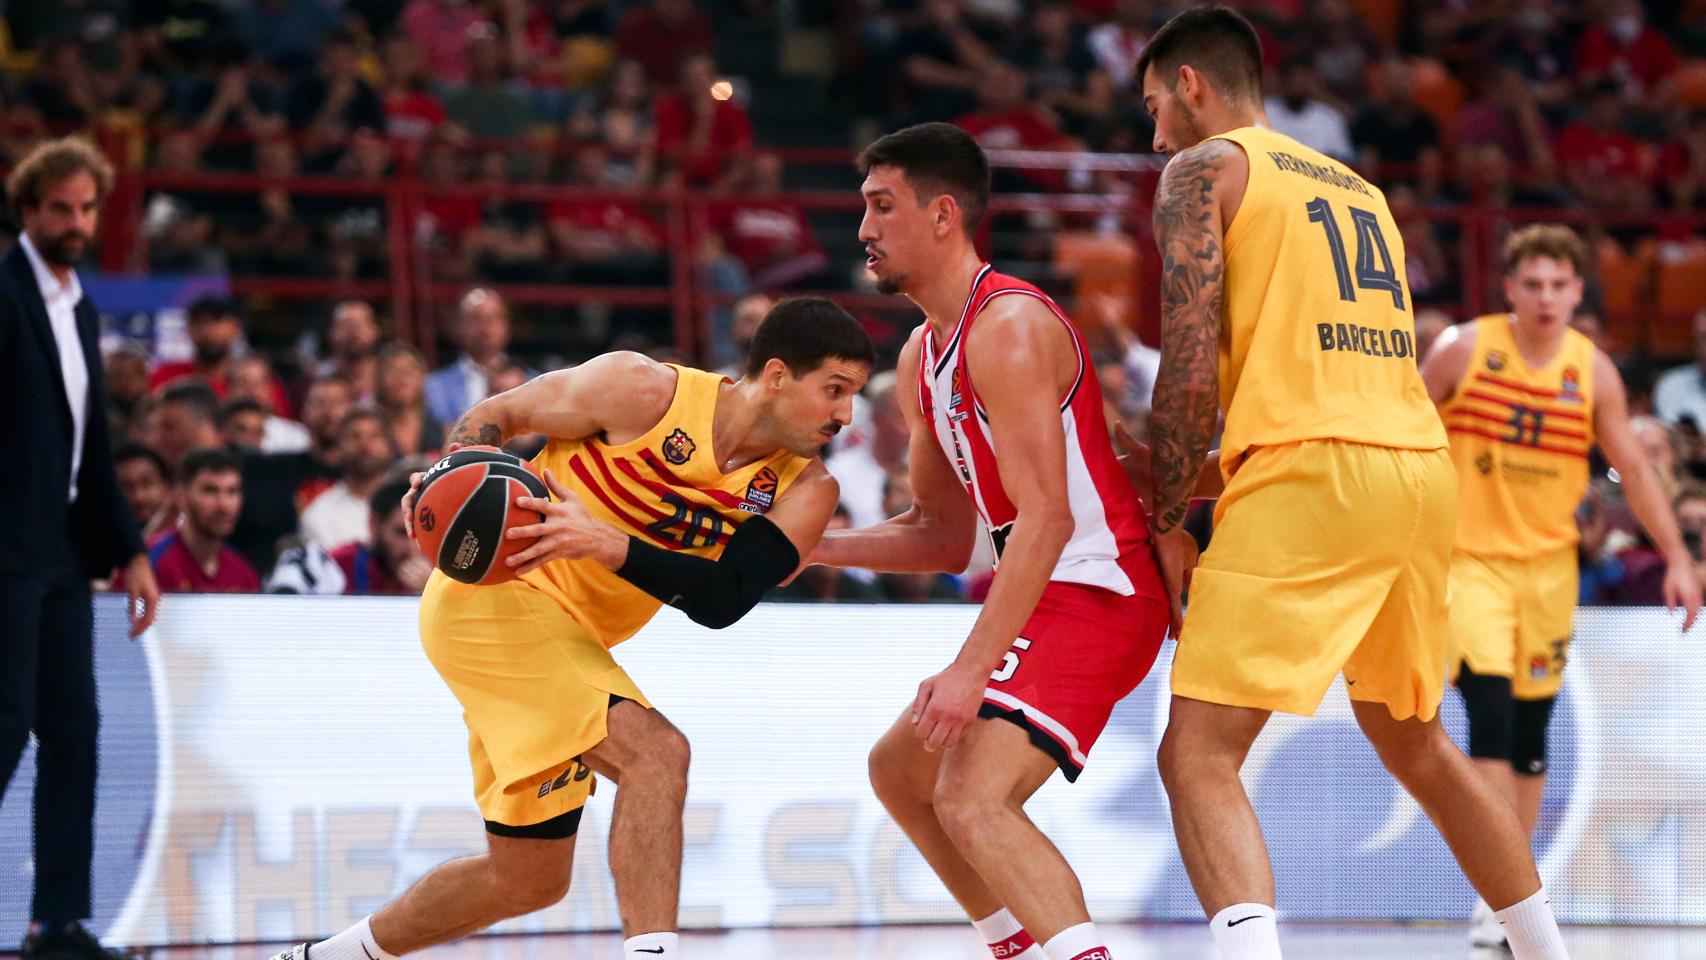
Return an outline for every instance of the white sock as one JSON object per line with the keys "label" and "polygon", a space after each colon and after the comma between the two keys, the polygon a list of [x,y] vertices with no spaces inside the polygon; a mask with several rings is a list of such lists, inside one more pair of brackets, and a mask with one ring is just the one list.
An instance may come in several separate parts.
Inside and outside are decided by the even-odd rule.
{"label": "white sock", "polygon": [[348,929],[324,941],[312,945],[310,949],[311,960],[399,960],[396,956],[386,951],[378,945],[373,936],[370,925],[371,916],[363,919]]}
{"label": "white sock", "polygon": [[655,932],[634,936],[624,941],[624,960],[679,960],[681,955],[678,934],[674,932]]}
{"label": "white sock", "polygon": [[1043,947],[1044,960],[1112,960],[1112,956],[1092,922],[1085,922],[1062,931],[1049,939]]}
{"label": "white sock", "polygon": [[1009,911],[1005,908],[981,920],[972,920],[973,925],[986,943],[996,960],[1045,960],[1042,949]]}
{"label": "white sock", "polygon": [[1530,897],[1514,905],[1495,912],[1495,916],[1501,925],[1516,960],[1568,960],[1568,954],[1546,892],[1543,888]]}
{"label": "white sock", "polygon": [[1277,935],[1276,914],[1273,907],[1256,903],[1244,903],[1227,907],[1215,915],[1210,921],[1211,932],[1222,960],[1281,960],[1282,956]]}

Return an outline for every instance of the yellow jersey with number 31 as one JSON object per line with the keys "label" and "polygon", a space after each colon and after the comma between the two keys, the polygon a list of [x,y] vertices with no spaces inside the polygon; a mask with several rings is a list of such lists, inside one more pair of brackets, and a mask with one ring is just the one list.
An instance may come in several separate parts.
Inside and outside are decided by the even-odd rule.
{"label": "yellow jersey with number 31", "polygon": [[[812,461],[782,450],[728,473],[721,470],[711,445],[716,404],[726,382],[721,375],[671,364],[678,376],[673,402],[661,420],[643,435],[623,444],[610,444],[597,437],[572,440],[552,438],[532,463],[542,472],[547,469],[574,494],[592,516],[657,547],[712,558],[720,556],[732,531],[752,517],[764,514]],[[607,648],[632,636],[657,612],[661,603],[592,559],[549,562],[523,578],[559,602]]]}
{"label": "yellow jersey with number 31", "polygon": [[1258,447],[1320,439],[1336,439],[1400,449],[1435,450],[1447,446],[1446,434],[1419,374],[1403,243],[1382,193],[1342,164],[1272,129],[1245,127],[1214,137],[1240,145],[1248,158],[1249,180],[1240,207],[1226,230],[1223,320],[1219,360],[1221,401],[1226,417],[1221,449],[1223,475],[1229,480],[1246,454]]}
{"label": "yellow jersey with number 31", "polygon": [[1557,354],[1541,367],[1532,367],[1516,347],[1509,314],[1483,316],[1474,321],[1475,343],[1468,369],[1452,397],[1442,408],[1450,435],[1450,449],[1460,477],[1459,520],[1454,549],[1483,556],[1531,557],[1576,544],[1579,536],[1574,514],[1589,484],[1588,456],[1594,441],[1593,416],[1595,347],[1584,335],[1567,328]]}

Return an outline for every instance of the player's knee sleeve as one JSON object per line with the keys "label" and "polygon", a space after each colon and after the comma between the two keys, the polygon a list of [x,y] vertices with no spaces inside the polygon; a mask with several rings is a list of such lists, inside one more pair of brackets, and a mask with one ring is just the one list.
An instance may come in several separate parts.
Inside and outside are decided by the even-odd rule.
{"label": "player's knee sleeve", "polygon": [[1514,700],[1514,717],[1511,762],[1516,773],[1520,775],[1539,776],[1547,771],[1547,733],[1556,698],[1549,697],[1541,700]]}
{"label": "player's knee sleeve", "polygon": [[1515,701],[1512,696],[1511,679],[1504,677],[1476,674],[1464,664],[1457,681],[1469,721],[1469,753],[1470,757],[1510,761],[1513,757]]}

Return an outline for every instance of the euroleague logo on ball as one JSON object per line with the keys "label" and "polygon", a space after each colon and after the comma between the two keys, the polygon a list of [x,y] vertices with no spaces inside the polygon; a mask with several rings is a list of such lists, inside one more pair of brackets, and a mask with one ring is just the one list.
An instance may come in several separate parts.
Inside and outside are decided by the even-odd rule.
{"label": "euroleague logo on ball", "polygon": [[436,525],[436,515],[430,507],[422,507],[419,512],[418,517],[418,523],[421,529],[428,531],[432,531]]}

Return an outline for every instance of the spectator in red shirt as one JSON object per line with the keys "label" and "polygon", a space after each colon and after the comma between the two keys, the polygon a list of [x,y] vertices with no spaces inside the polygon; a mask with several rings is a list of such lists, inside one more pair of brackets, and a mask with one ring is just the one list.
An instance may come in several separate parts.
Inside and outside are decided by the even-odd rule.
{"label": "spectator in red shirt", "polygon": [[197,376],[207,383],[217,398],[224,399],[229,387],[229,377],[236,346],[244,331],[234,306],[216,297],[197,298],[187,309],[187,328],[195,355],[195,360],[161,363],[152,372],[148,383],[151,391],[187,376]]}
{"label": "spectator in red shirt", "polygon": [[[244,337],[244,324],[234,302],[210,296],[197,299],[187,309],[188,332],[195,352],[195,360],[159,364],[149,376],[149,389],[155,390],[185,377],[198,377],[210,387],[217,399],[224,400],[230,393],[238,348]],[[260,398],[280,409],[287,405],[284,385],[274,378],[267,397]]]}
{"label": "spectator in red shirt", "polygon": [[330,556],[344,574],[344,594],[359,595],[419,595],[434,567],[421,553],[407,533],[400,503],[410,486],[406,480],[393,480],[378,487],[370,500],[371,547],[359,541],[351,542],[331,551]]}
{"label": "spectator in red shirt", "polygon": [[652,0],[627,11],[618,23],[616,45],[619,57],[639,61],[652,84],[663,85],[675,78],[679,65],[691,55],[712,50],[715,38],[708,20],[695,9],[693,0]]}
{"label": "spectator in red shirt", "polygon": [[[1076,147],[1075,142],[1060,131],[1055,116],[1029,101],[1025,74],[1008,64],[993,61],[982,73],[978,91],[979,106],[977,110],[956,119],[954,123],[971,134],[985,150],[1062,150]],[[998,172],[995,189],[1042,186],[1049,189],[1064,188],[1065,180],[1061,170],[1028,170],[1020,177],[1025,182],[1003,184],[1006,171]]]}
{"label": "spectator in red shirt", "polygon": [[448,117],[442,102],[426,88],[428,78],[426,57],[419,46],[406,35],[398,34],[387,41],[383,53],[385,75],[382,92],[387,134],[409,140],[423,140],[444,125]]}
{"label": "spectator in red shirt", "polygon": [[821,277],[829,263],[802,208],[782,196],[784,167],[779,155],[767,152],[754,157],[749,178],[736,198],[713,205],[710,211],[711,224],[730,254],[742,263],[754,287],[775,289],[799,284]]}
{"label": "spectator in red shirt", "polygon": [[455,145],[447,138],[439,137],[428,143],[422,154],[419,166],[420,180],[434,189],[427,192],[421,206],[426,236],[431,244],[433,273],[455,277],[470,273],[468,259],[463,252],[464,239],[481,223],[482,203],[476,192],[467,188],[464,162]]}
{"label": "spectator in red shirt", "polygon": [[234,398],[249,398],[271,406],[263,430],[263,437],[260,449],[262,453],[279,453],[300,452],[309,449],[310,439],[308,429],[301,423],[289,418],[288,397],[280,397],[273,387],[279,382],[270,363],[261,355],[252,354],[239,358],[234,364],[229,395]]}
{"label": "spectator in red shirt", "polygon": [[1558,135],[1555,149],[1558,161],[1568,185],[1580,200],[1597,207],[1640,210],[1651,205],[1651,192],[1643,175],[1640,144],[1621,127],[1621,99],[1617,85],[1604,80],[1589,92],[1586,111],[1582,119],[1568,125]]}
{"label": "spectator in red shirt", "polygon": [[712,87],[717,83],[716,65],[709,54],[695,54],[682,63],[677,91],[659,98],[655,106],[655,153],[671,168],[663,180],[665,186],[708,186],[715,190],[726,190],[744,176],[753,139],[751,122],[744,110],[727,97],[727,86]]}
{"label": "spectator in red shirt", "polygon": [[553,200],[546,207],[547,229],[559,254],[571,264],[574,278],[581,281],[614,280],[629,276],[633,270],[644,264],[660,266],[665,235],[661,226],[636,203],[613,190],[608,180],[608,165],[604,149],[596,146],[583,147],[574,157],[574,185],[598,193],[572,199]]}
{"label": "spectator in red shirt", "polygon": [[[158,535],[149,545],[149,558],[162,592],[194,593],[259,592],[261,582],[255,570],[225,542],[233,531],[242,506],[243,494],[239,461],[223,448],[198,449],[186,456],[180,468],[178,491],[184,514],[177,528]],[[115,589],[123,588],[115,580]]]}
{"label": "spectator in red shirt", "polygon": [[1672,206],[1682,211],[1706,205],[1706,110],[1696,110],[1686,124],[1680,125],[1660,152],[1656,175],[1660,188]]}
{"label": "spectator in red shirt", "polygon": [[1617,0],[1607,6],[1605,19],[1584,31],[1576,47],[1575,68],[1583,82],[1589,84],[1604,80],[1614,80],[1627,94],[1636,95],[1650,92],[1677,69],[1677,57],[1669,41],[1645,23],[1645,11],[1639,0]]}
{"label": "spectator in red shirt", "polygon": [[466,80],[468,72],[467,42],[471,32],[486,20],[480,6],[463,0],[411,0],[403,10],[400,20],[404,33],[424,54],[433,77],[443,83],[458,84]]}

